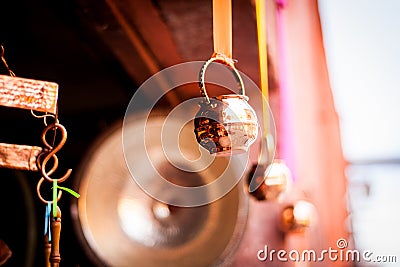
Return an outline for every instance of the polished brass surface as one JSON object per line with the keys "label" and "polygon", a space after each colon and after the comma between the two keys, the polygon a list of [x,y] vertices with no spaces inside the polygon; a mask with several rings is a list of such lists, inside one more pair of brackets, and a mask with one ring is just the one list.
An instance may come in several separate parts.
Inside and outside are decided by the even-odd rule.
{"label": "polished brass surface", "polygon": [[[79,173],[79,191],[81,197],[71,209],[77,231],[80,236],[88,254],[98,266],[139,266],[143,267],[158,266],[191,266],[228,266],[243,233],[247,217],[247,197],[243,191],[243,185],[238,185],[226,195],[213,203],[197,207],[177,207],[160,202],[146,194],[132,178],[126,165],[122,149],[122,129],[117,127],[105,135],[94,147],[85,160]],[[192,173],[177,169],[164,157],[160,137],[164,119],[157,117],[152,117],[146,123],[146,144],[148,153],[144,155],[136,153],[137,169],[143,168],[140,163],[143,157],[149,157],[160,174],[171,182],[183,186],[196,186],[209,183],[216,179],[225,166],[226,158],[217,158],[204,172]],[[180,135],[183,145],[181,149],[187,158],[198,158],[198,145],[193,137],[191,127],[187,124],[182,130]],[[144,123],[144,118],[130,120],[124,127],[129,127],[134,133],[138,125]],[[124,149],[130,148],[128,153],[135,153],[135,136],[131,136],[130,144],[125,144]],[[153,177],[147,177],[149,172],[144,169],[140,173],[151,183]],[[180,198],[185,196],[171,195],[170,198]]]}
{"label": "polished brass surface", "polygon": [[291,183],[291,174],[289,169],[282,160],[274,160],[269,166],[261,165],[254,165],[249,173],[247,181],[247,185],[250,185],[251,181],[255,179],[255,184],[258,185],[257,189],[250,194],[258,200],[274,201],[278,201],[283,194],[288,188]]}
{"label": "polished brass surface", "polygon": [[[224,155],[228,155],[232,153],[242,153],[247,151],[249,146],[256,140],[258,133],[258,123],[256,114],[254,110],[248,103],[248,97],[244,95],[245,91],[243,82],[239,72],[237,71],[232,62],[219,54],[215,54],[214,57],[207,61],[203,66],[200,72],[200,85],[201,93],[206,99],[200,103],[200,109],[195,118],[194,123],[196,139],[199,144],[208,150],[211,154]],[[210,98],[207,93],[205,86],[205,72],[207,68],[213,62],[220,62],[230,69],[238,83],[239,90],[239,94],[223,95],[216,97]]]}
{"label": "polished brass surface", "polygon": [[198,143],[212,154],[217,153],[217,155],[228,155],[232,153],[242,153],[247,151],[249,146],[254,142],[257,137],[258,131],[258,125],[256,116],[254,111],[247,103],[247,97],[239,95],[224,95],[210,99],[210,103],[204,102],[200,103],[200,109],[194,121],[195,125],[195,132]]}
{"label": "polished brass surface", "polygon": [[307,201],[303,200],[299,200],[292,204],[288,205],[284,207],[281,214],[280,223],[280,227],[282,231],[292,233],[304,233],[311,225],[315,219],[316,214],[315,208],[313,204]]}

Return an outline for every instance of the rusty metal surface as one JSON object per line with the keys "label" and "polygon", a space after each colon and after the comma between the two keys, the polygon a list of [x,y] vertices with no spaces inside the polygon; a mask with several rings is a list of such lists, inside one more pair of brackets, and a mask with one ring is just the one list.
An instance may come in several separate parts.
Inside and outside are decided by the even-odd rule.
{"label": "rusty metal surface", "polygon": [[10,107],[29,109],[42,112],[48,112],[54,114],[56,114],[58,93],[58,84],[51,82],[15,77],[0,75],[0,105]]}
{"label": "rusty metal surface", "polygon": [[7,168],[23,170],[38,171],[38,167],[36,161],[37,157],[42,151],[42,147],[33,146],[12,144],[0,143],[0,167]]}

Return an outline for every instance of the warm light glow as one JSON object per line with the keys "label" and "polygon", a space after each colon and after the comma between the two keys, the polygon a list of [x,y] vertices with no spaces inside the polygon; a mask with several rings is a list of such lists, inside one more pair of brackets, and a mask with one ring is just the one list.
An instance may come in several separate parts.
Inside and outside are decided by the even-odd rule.
{"label": "warm light glow", "polygon": [[284,232],[297,233],[304,233],[311,225],[315,223],[316,213],[315,206],[311,203],[307,201],[303,200],[298,200],[292,205],[290,205],[283,209],[282,213],[281,222],[280,224],[281,228]]}
{"label": "warm light glow", "polygon": [[311,225],[314,211],[314,205],[307,201],[302,200],[297,202],[296,203],[293,210],[293,214],[296,222],[304,226],[309,226]]}
{"label": "warm light glow", "polygon": [[164,219],[168,218],[171,214],[171,213],[170,209],[168,205],[160,202],[158,202],[154,204],[153,208],[153,212],[156,218],[159,219]]}
{"label": "warm light glow", "polygon": [[265,180],[265,184],[268,186],[279,185],[285,185],[285,188],[291,180],[292,179],[290,170],[289,169],[283,161],[275,160],[270,166],[267,170],[267,176]]}
{"label": "warm light glow", "polygon": [[121,226],[124,232],[131,238],[135,240],[148,246],[154,246],[154,239],[148,237],[151,237],[153,233],[153,228],[151,222],[150,224],[152,214],[149,213],[150,209],[147,209],[139,200],[131,198],[121,198],[118,203],[118,214],[121,222]]}

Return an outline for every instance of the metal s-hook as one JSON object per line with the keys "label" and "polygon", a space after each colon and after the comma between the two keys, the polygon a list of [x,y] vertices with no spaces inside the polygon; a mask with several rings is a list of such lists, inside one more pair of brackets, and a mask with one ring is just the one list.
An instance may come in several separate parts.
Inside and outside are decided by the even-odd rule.
{"label": "metal s-hook", "polygon": [[[71,175],[72,169],[68,169],[66,173],[62,177],[58,179],[54,179],[50,177],[49,177],[55,170],[58,166],[58,162],[57,158],[55,154],[63,147],[67,139],[67,132],[64,126],[56,122],[56,123],[48,125],[44,130],[42,134],[42,141],[45,146],[50,150],[46,155],[42,162],[41,163],[41,169],[43,177],[50,182],[52,182],[55,180],[60,183],[64,181]],[[46,139],[46,135],[49,130],[51,130],[52,129],[61,131],[61,139],[58,145],[54,147],[49,144]],[[50,171],[46,172],[46,166],[48,162],[51,158],[54,158],[55,162],[54,161],[53,166]]]}
{"label": "metal s-hook", "polygon": [[[45,178],[42,177],[38,182],[37,187],[37,194],[39,198],[43,203],[48,204],[50,203],[51,205],[54,201],[55,200],[48,201],[43,198],[40,191],[41,186]],[[53,161],[54,159],[53,166],[50,171],[47,172],[47,175],[51,175],[57,169],[58,165],[58,157],[55,155],[53,155]],[[57,198],[57,201],[59,201],[62,195],[62,191],[60,190],[59,190]],[[40,160],[40,156],[39,155],[38,162],[38,166],[41,170],[42,166]]]}

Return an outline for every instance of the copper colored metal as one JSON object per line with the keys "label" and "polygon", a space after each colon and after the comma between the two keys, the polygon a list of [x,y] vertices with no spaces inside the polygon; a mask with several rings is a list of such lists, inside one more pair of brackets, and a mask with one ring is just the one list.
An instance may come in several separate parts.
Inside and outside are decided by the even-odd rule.
{"label": "copper colored metal", "polygon": [[315,218],[315,209],[314,205],[307,201],[303,200],[297,200],[294,204],[290,204],[285,207],[282,211],[280,221],[280,226],[281,230],[285,232],[296,233],[303,233],[310,227],[313,222]]}
{"label": "copper colored metal", "polygon": [[[43,143],[49,151],[49,152],[45,154],[44,158],[40,164],[40,168],[42,172],[43,177],[50,182],[52,182],[55,180],[49,176],[53,173],[58,166],[58,162],[56,154],[64,145],[67,139],[67,132],[64,126],[58,123],[53,124],[49,125],[43,130],[42,137],[42,141]],[[59,143],[54,147],[49,144],[46,139],[46,135],[50,129],[55,131],[60,129],[61,133],[61,139]],[[68,169],[62,177],[57,179],[57,182],[60,183],[68,179],[71,174],[72,169]],[[52,157],[54,161],[53,166],[50,171],[46,171],[46,166],[48,162]]]}
{"label": "copper colored metal", "polygon": [[[37,194],[39,198],[42,202],[46,204],[51,203],[53,203],[53,200],[49,201],[44,199],[41,194],[40,189],[42,184],[45,179],[45,178],[42,177],[39,181],[37,185],[36,191],[37,189]],[[59,190],[57,198],[57,200],[58,202],[61,198],[62,194],[62,190]]]}
{"label": "copper colored metal", "polygon": [[[200,110],[196,115],[194,121],[195,134],[198,143],[205,148],[212,154],[223,155],[234,153],[239,153],[246,152],[251,144],[256,140],[258,133],[258,123],[255,111],[248,103],[248,97],[244,95],[245,93],[243,82],[239,73],[231,62],[224,59],[224,57],[216,55],[205,63],[200,73],[200,86],[202,95],[206,98],[200,104]],[[213,61],[219,62],[229,67],[238,83],[240,92],[239,95],[232,94],[209,98],[205,86],[205,70]]]}
{"label": "copper colored metal", "polygon": [[[59,161],[56,154],[64,145],[67,139],[67,132],[64,126],[58,123],[53,124],[49,125],[43,130],[42,137],[42,141],[46,149],[38,157],[37,164],[38,162],[38,167],[41,171],[43,176],[39,181],[37,185],[37,194],[40,200],[46,204],[49,203],[53,203],[53,201],[48,201],[43,198],[40,191],[41,186],[44,180],[52,183],[55,179],[49,177],[57,170]],[[53,131],[59,130],[61,133],[61,139],[59,143],[55,146],[50,145],[46,139],[46,134],[51,130],[55,130]],[[60,183],[68,179],[72,171],[71,169],[68,169],[65,175],[57,180],[57,183]],[[50,160],[52,160],[52,166],[50,170],[46,170],[46,166],[47,166]],[[60,189],[58,195],[58,200],[60,200],[62,193]]]}
{"label": "copper colored metal", "polygon": [[274,160],[274,162],[267,166],[265,165],[253,165],[251,170],[248,175],[247,180],[247,186],[249,186],[252,182],[258,186],[256,190],[250,192],[250,194],[258,200],[274,201],[278,201],[282,195],[287,189],[289,185],[291,180],[291,176],[290,171],[283,161],[279,160]]}
{"label": "copper colored metal", "polygon": [[57,109],[58,88],[58,84],[51,82],[23,78],[0,75],[0,105],[3,106],[26,109],[55,114]]}
{"label": "copper colored metal", "polygon": [[0,143],[0,167],[15,169],[33,171],[38,171],[38,167],[36,162],[39,155],[42,151],[42,147],[24,145],[10,144],[4,143]]}
{"label": "copper colored metal", "polygon": [[51,265],[51,267],[58,267],[61,260],[61,258],[59,250],[59,246],[61,229],[61,211],[57,205],[57,217],[52,219],[50,224],[52,236],[52,240],[50,256],[49,260]]}
{"label": "copper colored metal", "polygon": [[49,241],[48,235],[45,235],[44,246],[44,250],[45,266],[47,267],[51,267],[50,262],[51,247],[51,243]]}

